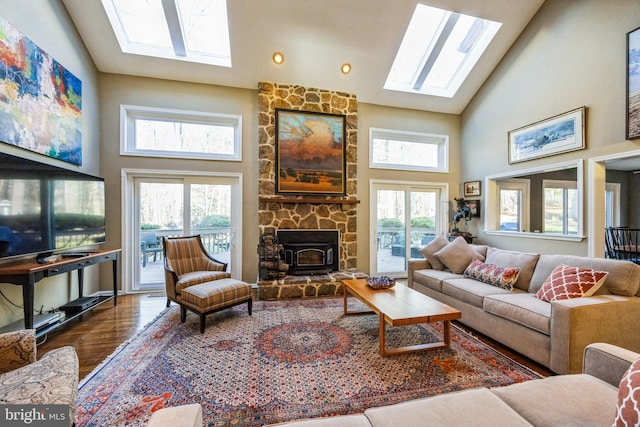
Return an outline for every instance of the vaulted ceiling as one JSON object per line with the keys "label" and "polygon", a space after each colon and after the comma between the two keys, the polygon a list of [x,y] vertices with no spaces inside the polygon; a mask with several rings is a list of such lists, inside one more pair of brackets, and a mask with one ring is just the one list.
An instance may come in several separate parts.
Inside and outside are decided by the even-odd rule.
{"label": "vaulted ceiling", "polygon": [[[232,68],[193,63],[122,53],[100,0],[62,0],[99,71],[103,72],[254,89],[260,81],[296,84],[355,93],[361,102],[439,112],[460,114],[535,14],[544,0],[424,0],[425,4],[503,23],[495,38],[468,78],[452,99],[382,89],[417,2],[410,0],[227,0],[231,46]],[[276,66],[271,59],[276,50],[285,54],[285,63]],[[344,76],[339,69],[345,61],[352,65],[352,72]]]}

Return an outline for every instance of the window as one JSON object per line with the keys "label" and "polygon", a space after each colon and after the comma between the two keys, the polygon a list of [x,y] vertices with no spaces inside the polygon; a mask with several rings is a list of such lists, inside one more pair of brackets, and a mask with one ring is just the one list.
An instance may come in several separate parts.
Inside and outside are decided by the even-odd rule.
{"label": "window", "polygon": [[579,219],[578,208],[578,200],[577,181],[543,180],[543,229],[545,233],[574,234],[578,234],[578,223]]}
{"label": "window", "polygon": [[503,180],[498,183],[499,201],[499,229],[502,231],[527,231],[529,224],[528,218],[529,182],[526,180],[510,179],[512,180]]}
{"label": "window", "polygon": [[444,135],[370,128],[370,168],[377,168],[411,170],[421,171],[448,172],[448,136]]}
{"label": "window", "polygon": [[616,227],[620,225],[620,201],[621,183],[606,183],[605,188],[605,227]]}
{"label": "window", "polygon": [[485,177],[485,234],[490,235],[571,241],[578,242],[585,238],[583,234],[583,198],[582,193],[583,183],[582,160],[576,160]]}
{"label": "window", "polygon": [[370,205],[371,218],[370,235],[370,275],[384,274],[393,277],[407,277],[408,258],[423,258],[419,249],[447,230],[448,222],[447,211],[448,185],[441,183],[371,180],[370,185],[371,200]]}
{"label": "window", "polygon": [[418,93],[446,97],[453,97],[502,25],[501,23],[491,21],[432,7],[418,3],[386,81],[384,89]]}
{"label": "window", "polygon": [[122,123],[121,154],[160,157],[192,158],[241,161],[241,116],[157,109],[131,106],[121,106],[121,117]]}
{"label": "window", "polygon": [[102,0],[103,6],[121,48],[122,52],[150,56],[201,63],[220,66],[231,67],[231,61],[226,0]]}

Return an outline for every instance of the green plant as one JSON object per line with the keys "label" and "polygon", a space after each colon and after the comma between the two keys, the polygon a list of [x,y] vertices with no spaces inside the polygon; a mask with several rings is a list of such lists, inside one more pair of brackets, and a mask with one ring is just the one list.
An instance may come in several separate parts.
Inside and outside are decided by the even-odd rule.
{"label": "green plant", "polygon": [[404,223],[399,219],[395,218],[380,218],[378,221],[378,227],[403,227]]}

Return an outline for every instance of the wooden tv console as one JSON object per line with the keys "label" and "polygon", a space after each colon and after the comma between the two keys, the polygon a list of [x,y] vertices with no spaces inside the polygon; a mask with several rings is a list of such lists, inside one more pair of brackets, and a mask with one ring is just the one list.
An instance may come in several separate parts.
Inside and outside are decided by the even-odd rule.
{"label": "wooden tv console", "polygon": [[[7,283],[22,286],[24,317],[24,329],[32,329],[34,325],[34,306],[35,284],[42,279],[74,271],[78,272],[78,292],[79,298],[83,298],[84,268],[108,261],[112,261],[113,281],[113,295],[100,296],[97,304],[92,305],[89,309],[93,309],[97,305],[113,299],[114,307],[117,303],[117,294],[119,286],[120,249],[113,250],[102,250],[86,251],[77,256],[64,257],[52,262],[40,264],[33,260],[26,261],[22,260],[17,262],[0,265],[0,283]],[[80,315],[87,310],[83,310],[66,317],[63,322],[38,330],[37,335],[43,335],[64,323]]]}

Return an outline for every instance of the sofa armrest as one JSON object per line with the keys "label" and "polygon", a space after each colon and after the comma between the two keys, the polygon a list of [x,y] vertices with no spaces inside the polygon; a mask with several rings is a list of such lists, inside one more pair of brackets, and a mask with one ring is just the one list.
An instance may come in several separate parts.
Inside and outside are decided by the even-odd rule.
{"label": "sofa armrest", "polygon": [[605,343],[595,343],[587,346],[584,353],[583,372],[603,380],[617,388],[623,375],[634,361],[640,358],[640,354],[620,347]]}
{"label": "sofa armrest", "polygon": [[0,334],[0,374],[2,374],[32,363],[36,360],[36,347],[35,330],[29,329],[10,332]]}
{"label": "sofa armrest", "polygon": [[559,374],[574,373],[582,372],[583,353],[588,344],[598,342],[607,342],[634,351],[640,352],[640,328],[636,327],[638,318],[640,318],[640,298],[614,295],[599,295],[591,297],[569,299],[552,302],[550,339],[551,343],[550,369]]}
{"label": "sofa armrest", "polygon": [[425,259],[413,258],[408,259],[408,269],[407,284],[409,288],[413,288],[413,280],[415,270],[428,269],[432,268],[429,262]]}

